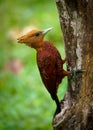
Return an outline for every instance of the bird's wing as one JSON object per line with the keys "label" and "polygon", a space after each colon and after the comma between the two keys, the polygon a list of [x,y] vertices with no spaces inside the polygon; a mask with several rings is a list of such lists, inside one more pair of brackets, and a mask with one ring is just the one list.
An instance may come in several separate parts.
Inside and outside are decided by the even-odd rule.
{"label": "bird's wing", "polygon": [[42,80],[44,83],[46,87],[50,93],[54,91],[52,90],[56,88],[56,68],[55,64],[56,60],[53,55],[46,52],[42,55],[39,55],[38,61],[37,61],[41,76]]}
{"label": "bird's wing", "polygon": [[56,61],[56,76],[57,74],[56,84],[57,88],[60,83],[61,83],[62,79],[64,76],[63,71],[64,73],[63,66],[64,62],[63,61],[61,58],[60,54],[58,52],[57,54],[56,58],[57,56]]}
{"label": "bird's wing", "polygon": [[56,72],[55,63],[55,59],[50,55],[46,55],[48,56],[42,57],[41,62],[39,62],[39,66],[38,64],[40,72],[42,75],[43,77],[44,75],[45,79],[49,79],[53,77],[51,76],[56,76]]}

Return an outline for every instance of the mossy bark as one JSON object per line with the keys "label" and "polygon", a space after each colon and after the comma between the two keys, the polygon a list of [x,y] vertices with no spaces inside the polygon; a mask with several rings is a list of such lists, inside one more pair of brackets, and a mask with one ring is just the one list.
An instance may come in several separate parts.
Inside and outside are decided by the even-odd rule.
{"label": "mossy bark", "polygon": [[56,0],[56,4],[58,9],[60,22],[64,38],[65,49],[66,53],[67,65],[68,70],[73,70],[82,69],[86,71],[84,73],[80,73],[75,76],[72,80],[71,77],[68,77],[68,88],[64,101],[61,102],[62,110],[62,112],[54,117],[53,122],[53,124],[54,130],[93,130],[93,1],[91,0]]}

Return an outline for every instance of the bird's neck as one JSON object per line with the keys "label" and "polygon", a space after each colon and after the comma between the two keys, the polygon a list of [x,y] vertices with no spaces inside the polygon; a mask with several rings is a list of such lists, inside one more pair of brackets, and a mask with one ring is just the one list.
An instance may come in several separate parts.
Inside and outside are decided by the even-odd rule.
{"label": "bird's neck", "polygon": [[35,48],[38,53],[38,51],[42,51],[42,50],[44,46],[44,41],[41,42],[37,44],[39,45]]}
{"label": "bird's neck", "polygon": [[43,47],[38,47],[40,48],[36,48],[36,50],[37,52],[42,51]]}

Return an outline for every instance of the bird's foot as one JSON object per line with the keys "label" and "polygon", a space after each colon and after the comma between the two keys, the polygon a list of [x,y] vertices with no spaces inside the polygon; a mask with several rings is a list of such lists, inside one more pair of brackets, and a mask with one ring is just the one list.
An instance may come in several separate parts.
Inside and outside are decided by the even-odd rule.
{"label": "bird's foot", "polygon": [[66,58],[64,59],[62,59],[63,65],[66,61]]}
{"label": "bird's foot", "polygon": [[74,79],[75,78],[77,74],[85,72],[87,70],[80,69],[76,69],[78,70],[71,70],[71,79]]}

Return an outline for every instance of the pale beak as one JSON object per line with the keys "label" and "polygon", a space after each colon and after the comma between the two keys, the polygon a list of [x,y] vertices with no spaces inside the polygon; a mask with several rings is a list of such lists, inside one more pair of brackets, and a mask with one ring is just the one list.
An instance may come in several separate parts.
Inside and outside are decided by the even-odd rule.
{"label": "pale beak", "polygon": [[43,31],[42,32],[43,35],[46,35],[49,31],[53,29],[54,28],[49,28]]}

